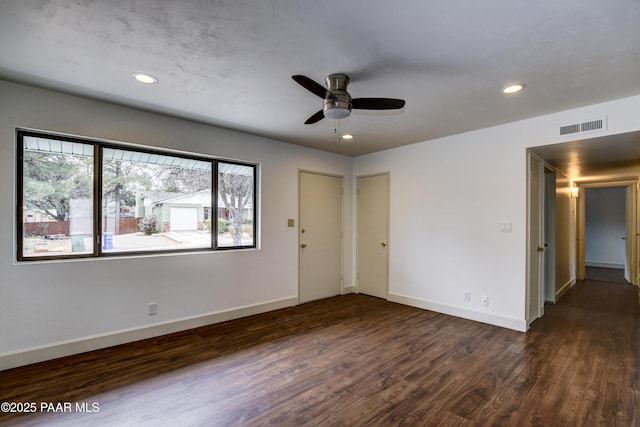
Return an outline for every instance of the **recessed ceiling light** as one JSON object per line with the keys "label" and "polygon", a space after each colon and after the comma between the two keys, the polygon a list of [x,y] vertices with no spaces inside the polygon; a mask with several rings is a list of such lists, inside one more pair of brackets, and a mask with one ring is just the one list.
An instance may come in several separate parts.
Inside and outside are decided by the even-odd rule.
{"label": "recessed ceiling light", "polygon": [[352,134],[347,133],[342,135],[342,139],[348,140],[352,140],[354,137],[354,135]]}
{"label": "recessed ceiling light", "polygon": [[522,83],[518,83],[518,84],[509,85],[502,90],[506,94],[516,93],[522,91],[526,86],[526,85]]}
{"label": "recessed ceiling light", "polygon": [[154,76],[147,73],[137,72],[132,75],[138,82],[146,84],[153,84],[158,83],[158,79]]}

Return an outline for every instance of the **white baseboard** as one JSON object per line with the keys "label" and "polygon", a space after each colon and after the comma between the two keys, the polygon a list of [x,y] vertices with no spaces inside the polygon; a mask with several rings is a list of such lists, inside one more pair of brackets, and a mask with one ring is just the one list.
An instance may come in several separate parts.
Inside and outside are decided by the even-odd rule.
{"label": "white baseboard", "polygon": [[558,302],[568,291],[568,290],[576,284],[576,277],[574,276],[559,289],[556,291],[555,298],[555,302]]}
{"label": "white baseboard", "polygon": [[350,284],[348,285],[344,285],[343,287],[342,294],[356,293],[356,285],[354,284]]}
{"label": "white baseboard", "polygon": [[609,263],[593,261],[586,261],[585,264],[586,267],[598,267],[605,268],[620,269],[624,269],[624,264],[614,263]]}
{"label": "white baseboard", "polygon": [[112,333],[96,335],[17,351],[0,354],[0,371],[30,364],[126,343],[168,334],[266,312],[297,305],[298,296],[287,298],[210,313],[203,315],[180,319],[137,328],[118,331]]}
{"label": "white baseboard", "polygon": [[471,320],[489,324],[522,332],[526,332],[527,325],[525,320],[499,315],[492,313],[474,310],[463,307],[449,305],[400,294],[389,293],[389,301],[433,311],[440,313]]}

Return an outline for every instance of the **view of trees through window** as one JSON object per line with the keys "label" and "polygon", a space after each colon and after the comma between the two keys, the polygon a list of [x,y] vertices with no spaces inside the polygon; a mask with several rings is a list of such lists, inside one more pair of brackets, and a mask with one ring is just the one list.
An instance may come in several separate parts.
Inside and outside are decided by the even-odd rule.
{"label": "view of trees through window", "polygon": [[227,246],[253,245],[254,226],[253,222],[254,214],[254,168],[249,166],[218,162],[218,192],[219,196],[218,209],[218,246],[222,247]]}
{"label": "view of trees through window", "polygon": [[35,256],[70,253],[93,253],[93,212],[92,208],[94,171],[94,150],[92,145],[36,138],[31,138],[25,141],[25,150],[23,156],[23,256]]}
{"label": "view of trees through window", "polygon": [[[37,135],[23,135],[22,140],[21,209],[23,213],[19,258],[109,254],[139,251],[159,251],[215,247],[212,233],[217,230],[215,242],[218,248],[254,247],[255,213],[255,166],[230,162],[184,157],[152,152],[58,139]],[[94,166],[97,147],[100,151],[100,176],[99,205],[94,197],[95,179]],[[97,207],[101,214],[94,218]],[[94,235],[99,229],[99,239]]]}

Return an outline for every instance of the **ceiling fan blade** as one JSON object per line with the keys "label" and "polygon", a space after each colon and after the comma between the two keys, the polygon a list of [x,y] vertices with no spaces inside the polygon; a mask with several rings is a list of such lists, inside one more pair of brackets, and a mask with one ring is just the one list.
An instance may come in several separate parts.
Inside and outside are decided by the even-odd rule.
{"label": "ceiling fan blade", "polygon": [[292,78],[294,80],[303,87],[314,94],[324,99],[333,97],[333,95],[323,86],[309,78],[303,75],[293,75]]}
{"label": "ceiling fan blade", "polygon": [[322,110],[320,110],[314,114],[306,120],[304,124],[312,124],[317,122],[324,118],[324,111]]}
{"label": "ceiling fan blade", "polygon": [[352,109],[382,110],[387,110],[400,109],[404,107],[405,101],[401,99],[383,98],[356,98],[351,100]]}

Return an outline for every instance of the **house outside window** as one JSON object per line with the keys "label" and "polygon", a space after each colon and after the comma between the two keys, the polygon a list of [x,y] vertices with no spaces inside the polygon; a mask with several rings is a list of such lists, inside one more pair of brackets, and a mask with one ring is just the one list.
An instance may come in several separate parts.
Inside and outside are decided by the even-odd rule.
{"label": "house outside window", "polygon": [[[126,255],[130,253],[241,248],[255,248],[256,165],[228,161],[202,156],[176,154],[149,149],[18,130],[18,210],[23,213],[18,218],[18,260]],[[210,212],[225,213],[214,221]]]}

